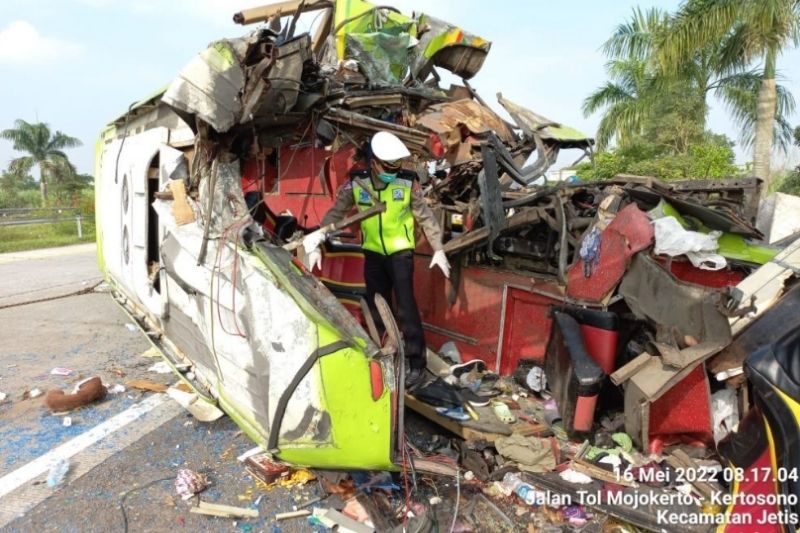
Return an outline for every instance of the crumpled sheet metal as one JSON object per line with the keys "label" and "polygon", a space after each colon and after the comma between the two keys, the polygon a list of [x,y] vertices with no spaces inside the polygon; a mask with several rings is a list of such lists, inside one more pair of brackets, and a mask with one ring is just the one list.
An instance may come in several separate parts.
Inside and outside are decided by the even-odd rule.
{"label": "crumpled sheet metal", "polygon": [[162,98],[163,102],[181,111],[196,115],[209,124],[218,132],[225,132],[236,124],[241,112],[241,102],[239,95],[244,86],[245,78],[236,49],[236,42],[229,40],[221,40],[212,44],[182,69],[179,75],[168,87]]}
{"label": "crumpled sheet metal", "polygon": [[513,143],[515,139],[513,133],[506,123],[490,109],[473,100],[462,99],[456,101],[433,105],[417,117],[417,124],[422,126],[439,135],[446,149],[450,149],[458,145],[461,141],[461,126],[466,127],[473,135],[493,131],[506,143]]}
{"label": "crumpled sheet metal", "polygon": [[623,277],[631,256],[650,246],[653,241],[653,228],[647,215],[632,203],[619,211],[614,219],[601,234],[601,240],[597,264],[591,266],[589,278],[584,275],[585,267],[583,259],[579,259],[569,270],[567,276],[567,294],[571,297],[598,302],[606,298]]}
{"label": "crumpled sheet metal", "polygon": [[459,77],[470,79],[479,71],[491,47],[491,43],[449,23],[426,14],[420,14],[417,18],[417,24],[420,29],[426,29],[419,37],[419,42],[416,47],[416,53],[411,64],[411,73],[418,78],[427,73],[430,64],[449,70]]}
{"label": "crumpled sheet metal", "polygon": [[[627,382],[625,390],[625,429],[645,450],[649,445],[651,427],[656,431],[671,432],[675,425],[664,409],[657,408],[651,413],[651,405],[658,401],[660,406],[691,394],[694,399],[693,432],[706,433],[710,431],[710,416],[704,415],[708,410],[708,384],[702,362],[730,343],[731,335],[727,318],[717,309],[714,300],[718,295],[717,291],[701,286],[682,283],[643,252],[635,256],[619,288],[619,293],[636,316],[648,320],[662,327],[673,328],[681,335],[694,337],[699,343],[680,350],[677,355],[678,365],[667,365],[661,357],[653,357]],[[674,388],[680,384],[687,389],[682,393]],[[689,378],[694,373],[697,377]]]}
{"label": "crumpled sheet metal", "polygon": [[546,140],[551,140],[566,143],[563,147],[570,147],[591,146],[593,139],[585,134],[573,128],[557,123],[503,97],[498,92],[498,101],[506,110],[527,137],[532,138],[536,136]]}

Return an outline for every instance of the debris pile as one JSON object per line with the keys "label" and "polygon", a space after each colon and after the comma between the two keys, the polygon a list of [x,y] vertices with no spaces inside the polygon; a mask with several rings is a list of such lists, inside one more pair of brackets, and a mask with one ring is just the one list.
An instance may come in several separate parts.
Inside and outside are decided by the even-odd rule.
{"label": "debris pile", "polygon": [[[171,361],[154,366],[182,368],[198,383],[195,401],[219,402],[267,455],[249,457],[247,466],[266,488],[312,475],[289,465],[308,465],[339,504],[284,514],[280,519],[305,518],[312,524],[362,531],[440,524],[459,531],[480,530],[483,520],[493,520],[493,529],[545,528],[616,516],[642,527],[663,530],[678,516],[682,532],[763,512],[796,511],[796,504],[752,507],[730,503],[723,512],[716,497],[737,491],[797,493],[796,431],[800,377],[794,356],[800,330],[797,308],[800,240],[770,244],[755,222],[776,218],[759,212],[759,180],[663,182],[654,177],[620,176],[605,182],[547,181],[547,171],[565,149],[591,156],[592,138],[497,95],[498,104],[512,120],[503,119],[469,84],[491,48],[489,42],[426,14],[410,16],[362,1],[332,3],[317,0],[284,3],[237,13],[237,23],[265,23],[243,38],[217,41],[195,58],[164,91],[139,103],[108,128],[100,179],[110,204],[122,198],[123,212],[107,214],[104,252],[121,301]],[[339,190],[368,169],[367,139],[386,130],[407,144],[422,193],[444,230],[444,248],[454,269],[449,280],[421,265],[417,268],[415,292],[429,345],[426,382],[409,391],[403,385],[402,345],[390,310],[381,315],[390,340],[378,336],[367,310],[358,230],[343,224],[325,245],[323,267],[303,268],[301,239],[319,226]],[[777,485],[754,474],[773,457],[796,478]],[[162,231],[157,243],[127,213],[129,201]],[[298,17],[313,10],[321,16],[315,34],[296,34]],[[437,68],[452,71],[463,83],[442,88]],[[415,261],[427,260],[432,246],[418,237]],[[330,474],[329,470],[383,470],[384,474]],[[147,183],[131,182],[127,169],[147,175]],[[415,432],[422,418],[436,424]],[[380,216],[378,206],[357,216]],[[406,406],[423,417],[405,416]]]}

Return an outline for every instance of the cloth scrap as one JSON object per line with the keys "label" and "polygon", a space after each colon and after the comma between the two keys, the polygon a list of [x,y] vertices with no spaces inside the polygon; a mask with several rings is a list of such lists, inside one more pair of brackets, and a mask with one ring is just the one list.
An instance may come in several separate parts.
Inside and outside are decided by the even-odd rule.
{"label": "cloth scrap", "polygon": [[513,434],[509,436],[500,437],[495,440],[495,447],[501,456],[517,463],[520,469],[525,471],[539,473],[552,471],[556,465],[554,454],[549,440],[535,437],[525,437],[518,434]]}

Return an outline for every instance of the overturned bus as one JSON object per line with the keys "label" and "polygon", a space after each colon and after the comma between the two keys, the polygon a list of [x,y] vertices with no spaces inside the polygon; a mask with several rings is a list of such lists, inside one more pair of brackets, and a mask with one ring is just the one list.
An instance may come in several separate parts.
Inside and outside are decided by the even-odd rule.
{"label": "overturned bus", "polygon": [[[500,117],[470,85],[492,47],[488,41],[427,14],[407,15],[363,1],[292,0],[235,14],[235,23],[264,23],[242,38],[215,41],[188,64],[165,89],[134,104],[104,129],[97,144],[96,187],[99,261],[116,298],[203,401],[221,406],[252,439],[281,459],[306,466],[394,470],[403,454],[404,426],[403,345],[389,304],[379,306],[389,339],[384,343],[369,325],[358,225],[342,225],[325,244],[321,270],[306,267],[300,240],[316,228],[352,174],[364,168],[363,145],[375,132],[390,131],[407,144],[426,199],[440,223],[453,272],[449,280],[427,266],[433,251],[421,233],[415,241],[415,293],[430,348],[453,342],[464,361],[479,359],[498,375],[523,377],[532,368],[543,368],[570,437],[581,438],[592,431],[595,410],[616,408],[625,413],[625,428],[641,451],[658,453],[665,445],[687,439],[715,448],[711,394],[722,385],[744,394],[755,378],[754,398],[741,404],[750,426],[762,427],[759,448],[744,454],[736,443],[718,446],[726,461],[742,469],[761,464],[795,466],[798,404],[796,364],[776,368],[773,352],[748,359],[757,349],[748,337],[777,302],[787,302],[800,268],[800,243],[771,243],[756,225],[761,185],[755,178],[664,183],[654,177],[619,176],[603,183],[547,182],[546,173],[562,151],[575,150],[579,160],[592,154],[592,138],[498,95],[496,99],[511,120]],[[714,249],[672,251],[663,240],[683,230],[714,238]],[[297,20],[309,12],[318,18],[312,33],[296,34]],[[784,345],[800,320],[796,312],[780,325]],[[450,71],[462,82],[442,88],[440,70]],[[765,490],[794,491],[788,482]],[[361,216],[381,216],[378,208]]]}

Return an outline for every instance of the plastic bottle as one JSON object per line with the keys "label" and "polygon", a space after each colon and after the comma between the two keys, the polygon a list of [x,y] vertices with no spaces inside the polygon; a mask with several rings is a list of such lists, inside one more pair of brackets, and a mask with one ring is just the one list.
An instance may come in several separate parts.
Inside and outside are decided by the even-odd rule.
{"label": "plastic bottle", "polygon": [[70,466],[68,460],[61,458],[56,458],[51,464],[47,479],[47,486],[53,488],[60,484],[65,478]]}
{"label": "plastic bottle", "polygon": [[537,499],[537,493],[534,487],[524,482],[515,474],[510,472],[505,474],[502,482],[503,486],[517,494],[519,497],[529,505],[534,505]]}

